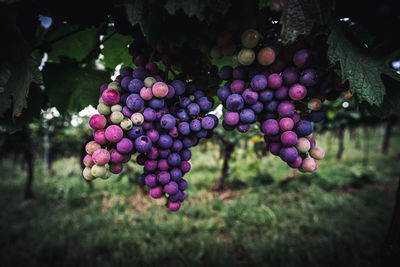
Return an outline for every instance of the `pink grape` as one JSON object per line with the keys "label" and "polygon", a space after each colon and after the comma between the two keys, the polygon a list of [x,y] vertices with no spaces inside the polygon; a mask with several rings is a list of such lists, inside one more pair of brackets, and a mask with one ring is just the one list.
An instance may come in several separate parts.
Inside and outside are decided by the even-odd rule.
{"label": "pink grape", "polygon": [[110,143],[115,143],[121,140],[123,136],[123,131],[119,126],[115,125],[110,125],[112,126],[107,127],[105,131],[105,135],[108,141],[112,142]]}
{"label": "pink grape", "polygon": [[171,200],[168,204],[168,207],[171,211],[175,212],[179,210],[181,206],[181,203],[179,202],[171,202]]}
{"label": "pink grape", "polygon": [[87,143],[85,147],[87,154],[91,155],[97,150],[101,148],[100,144],[94,141],[91,141]]}
{"label": "pink grape", "polygon": [[306,172],[311,172],[315,171],[318,167],[318,163],[317,162],[314,158],[308,157],[304,159],[302,163],[302,169]]}
{"label": "pink grape", "polygon": [[84,157],[83,162],[85,166],[90,168],[91,167],[95,164],[94,163],[92,159],[92,156],[88,154]]}
{"label": "pink grape", "polygon": [[102,100],[108,105],[112,105],[117,104],[120,100],[120,95],[118,91],[114,89],[108,88],[110,89],[106,89],[102,94]]}
{"label": "pink grape", "polygon": [[104,165],[110,161],[110,153],[105,149],[99,149],[95,151],[92,156],[93,162],[98,165]]}
{"label": "pink grape", "polygon": [[323,149],[320,147],[313,147],[310,151],[310,156],[313,158],[317,160],[319,160],[323,158],[324,158],[325,153]]}
{"label": "pink grape", "polygon": [[289,95],[291,99],[296,100],[302,100],[307,94],[307,88],[300,84],[295,84],[291,86],[289,90]]}
{"label": "pink grape", "polygon": [[152,87],[152,91],[153,95],[159,98],[163,98],[167,96],[169,91],[169,87],[164,83],[162,82],[156,82]]}
{"label": "pink grape", "polygon": [[142,99],[147,101],[152,99],[153,97],[152,89],[147,87],[143,87],[140,91],[140,96]]}
{"label": "pink grape", "polygon": [[294,126],[294,122],[291,118],[285,117],[286,118],[282,118],[279,122],[280,129],[283,131],[288,131],[292,130]]}
{"label": "pink grape", "polygon": [[94,132],[94,140],[98,143],[102,145],[106,145],[108,142],[105,136],[105,130],[103,129],[99,129]]}
{"label": "pink grape", "polygon": [[104,115],[96,114],[95,114],[90,118],[89,123],[90,127],[95,130],[102,129],[104,129],[106,127],[107,121],[106,117]]}
{"label": "pink grape", "polygon": [[162,196],[163,192],[163,190],[161,186],[157,186],[150,189],[150,194],[152,198],[160,198]]}

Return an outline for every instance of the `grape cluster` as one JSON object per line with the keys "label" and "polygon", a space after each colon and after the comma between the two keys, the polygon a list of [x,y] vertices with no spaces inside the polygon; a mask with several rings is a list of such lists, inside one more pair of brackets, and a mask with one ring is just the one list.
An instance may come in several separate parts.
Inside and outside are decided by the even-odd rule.
{"label": "grape cluster", "polygon": [[332,85],[332,79],[318,79],[326,73],[317,73],[316,69],[310,67],[314,62],[315,53],[310,49],[287,47],[277,55],[272,47],[265,45],[271,43],[272,36],[270,31],[262,35],[255,30],[249,29],[242,34],[241,39],[242,48],[233,58],[233,62],[237,67],[223,66],[219,71],[219,77],[226,82],[216,93],[226,110],[222,124],[225,129],[230,131],[235,129],[243,133],[249,130],[251,124],[258,122],[268,148],[272,154],[278,156],[292,168],[296,168],[305,172],[314,172],[318,167],[317,160],[324,158],[324,150],[317,146],[312,134],[314,129],[312,122],[321,122],[325,117],[325,113],[321,110],[324,99],[333,100],[338,98],[341,92],[347,90],[348,86],[341,83],[337,77]]}
{"label": "grape cluster", "polygon": [[133,154],[137,153],[136,162],[143,167],[143,173],[140,177],[140,182],[150,187],[150,195],[154,198],[159,198],[165,195],[168,199],[168,206],[171,211],[177,211],[186,197],[185,190],[188,186],[187,182],[183,177],[191,168],[189,161],[191,157],[190,147],[197,145],[201,138],[211,138],[213,129],[218,125],[218,118],[212,114],[207,114],[215,104],[213,98],[206,96],[203,91],[197,89],[193,82],[185,83],[180,80],[176,80],[164,82],[162,78],[164,74],[154,62],[147,62],[144,57],[138,56],[133,59],[137,68],[123,67],[115,81],[101,86],[101,94],[97,108],[99,113],[92,116],[89,122],[90,126],[93,130],[94,141],[90,141],[86,146],[87,154],[83,161],[86,167],[83,171],[84,179],[91,180],[98,177],[106,179],[112,174],[119,174],[123,169],[123,163],[127,163]]}

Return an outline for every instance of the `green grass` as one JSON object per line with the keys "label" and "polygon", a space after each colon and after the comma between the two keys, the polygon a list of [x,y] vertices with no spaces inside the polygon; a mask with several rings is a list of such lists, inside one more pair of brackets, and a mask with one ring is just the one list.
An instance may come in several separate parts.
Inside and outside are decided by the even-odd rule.
{"label": "green grass", "polygon": [[[276,157],[268,156],[260,159],[253,153],[251,145],[246,151],[238,147],[231,162],[231,171],[227,183],[230,189],[218,194],[210,190],[218,177],[223,160],[217,160],[217,149],[210,146],[205,153],[203,145],[193,149],[192,171],[189,175],[188,198],[178,213],[171,213],[163,205],[163,201],[155,201],[141,194],[137,184],[133,184],[125,177],[118,182],[117,176],[106,181],[96,179],[93,192],[80,177],[78,159],[70,158],[57,161],[53,164],[54,175],[43,175],[43,165],[37,159],[34,189],[37,201],[22,201],[25,174],[19,166],[7,161],[0,166],[0,194],[0,257],[4,266],[232,266],[379,266],[379,251],[389,225],[394,203],[394,197],[399,173],[398,165],[399,136],[395,136],[392,141],[391,153],[385,156],[380,153],[379,134],[368,140],[370,148],[367,162],[363,158],[363,150],[354,148],[353,143],[346,139],[346,149],[342,162],[335,159],[336,141],[332,142],[326,158],[321,161],[317,174],[303,174],[285,186],[279,186],[277,182],[291,173],[291,169]],[[329,136],[318,136],[320,146],[329,147]],[[362,147],[367,141],[363,138]]]}

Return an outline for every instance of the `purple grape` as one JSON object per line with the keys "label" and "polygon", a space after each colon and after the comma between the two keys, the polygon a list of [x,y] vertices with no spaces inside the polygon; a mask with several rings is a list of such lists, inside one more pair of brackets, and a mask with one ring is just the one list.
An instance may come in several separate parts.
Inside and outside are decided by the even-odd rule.
{"label": "purple grape", "polygon": [[244,91],[245,87],[245,84],[243,80],[234,80],[231,85],[230,88],[232,93],[236,94],[240,94]]}
{"label": "purple grape", "polygon": [[127,99],[126,102],[127,107],[131,110],[134,111],[139,111],[144,106],[144,102],[140,95],[136,94],[130,94]]}
{"label": "purple grape", "polygon": [[212,107],[214,104],[214,99],[210,97],[202,97],[197,100],[197,104],[199,105],[201,112],[205,113],[209,111]]}
{"label": "purple grape", "polygon": [[190,171],[191,167],[190,163],[187,161],[182,161],[179,167],[180,167],[181,171],[184,173],[186,173]]}
{"label": "purple grape", "polygon": [[211,116],[207,116],[202,119],[201,124],[202,128],[206,130],[210,130],[214,128],[215,126],[215,121]]}
{"label": "purple grape", "polygon": [[107,121],[106,117],[103,115],[95,114],[93,115],[92,115],[89,121],[89,123],[90,127],[94,130],[104,129],[106,127]]}
{"label": "purple grape", "polygon": [[123,155],[116,150],[112,150],[110,154],[110,162],[113,163],[118,163],[122,162],[123,158]]}
{"label": "purple grape", "polygon": [[146,136],[143,135],[137,138],[136,137],[135,143],[135,147],[138,152],[142,153],[146,153],[150,151],[152,147],[152,143],[150,139]]}
{"label": "purple grape", "polygon": [[237,94],[233,94],[229,96],[226,101],[226,108],[230,111],[237,111],[241,110],[244,106],[244,101],[241,95]]}
{"label": "purple grape", "polygon": [[274,96],[274,92],[271,90],[264,90],[259,93],[259,100],[264,103],[272,100]]}
{"label": "purple grape", "polygon": [[182,171],[178,168],[174,168],[170,171],[170,175],[172,180],[177,182],[177,181],[181,180],[183,176]]}
{"label": "purple grape", "polygon": [[163,190],[161,186],[157,186],[155,187],[150,189],[150,193],[151,197],[156,198],[160,198],[162,196],[163,192]]}
{"label": "purple grape", "polygon": [[118,152],[123,153],[130,153],[134,147],[132,141],[129,139],[127,138],[123,138],[116,144],[116,148]]}
{"label": "purple grape", "polygon": [[142,88],[144,87],[144,82],[139,79],[133,79],[129,82],[128,87],[129,92],[134,93],[139,93]]}
{"label": "purple grape", "polygon": [[181,140],[177,139],[173,141],[173,144],[171,148],[171,151],[178,153],[179,152],[183,149],[183,144]]}
{"label": "purple grape", "polygon": [[[182,192],[178,190],[177,193],[169,196],[169,200],[173,202],[177,202],[180,201],[181,197],[182,199]],[[171,178],[172,180],[172,177]]]}
{"label": "purple grape", "polygon": [[133,126],[132,129],[127,132],[128,137],[129,137],[134,140],[138,138],[138,137],[143,135],[143,128],[140,126]]}
{"label": "purple grape", "polygon": [[186,92],[189,94],[193,94],[196,90],[197,92],[197,88],[196,85],[192,82],[191,82],[187,84],[186,87]]}
{"label": "purple grape", "polygon": [[263,103],[259,102],[257,102],[250,107],[255,113],[261,113],[263,111],[264,107]]}
{"label": "purple grape", "polygon": [[160,121],[160,123],[161,127],[165,129],[170,130],[175,127],[175,123],[176,123],[175,119],[172,115],[168,114],[164,114],[166,115],[163,115]]}
{"label": "purple grape", "polygon": [[296,52],[293,57],[293,61],[296,66],[300,68],[304,68],[308,66],[311,62],[311,55],[310,51],[306,50],[307,49],[303,49]]}
{"label": "purple grape", "polygon": [[116,143],[120,141],[122,139],[123,135],[123,131],[119,126],[115,125],[110,125],[112,126],[107,127],[105,131],[105,135],[107,140],[112,143]]}
{"label": "purple grape", "polygon": [[242,133],[243,133],[247,132],[250,128],[250,124],[246,124],[240,123],[237,127],[238,131]]}
{"label": "purple grape", "polygon": [[313,86],[317,84],[318,80],[316,71],[313,69],[306,69],[302,71],[300,75],[300,80],[299,78],[300,83],[306,86]]}
{"label": "purple grape", "polygon": [[124,106],[122,110],[122,114],[127,117],[131,117],[133,113],[127,106]]}
{"label": "purple grape", "polygon": [[191,100],[187,97],[183,97],[181,98],[179,103],[181,108],[186,108],[190,103],[191,105]]}
{"label": "purple grape", "polygon": [[235,126],[228,125],[224,119],[222,122],[222,124],[223,128],[228,131],[233,131],[235,128]]}
{"label": "purple grape", "polygon": [[131,77],[124,77],[121,81],[121,86],[124,90],[128,90],[128,86],[130,82],[132,79]]}
{"label": "purple grape", "polygon": [[165,106],[163,105],[165,104],[164,99],[162,99],[154,98],[150,100],[149,105],[152,108],[156,109],[160,109]]}
{"label": "purple grape", "polygon": [[279,100],[282,100],[287,98],[288,96],[288,88],[286,86],[282,86],[276,90],[275,93],[275,98]]}
{"label": "purple grape", "polygon": [[259,91],[264,90],[267,86],[268,82],[266,76],[262,75],[255,75],[251,80],[251,87],[252,87],[254,91]]}
{"label": "purple grape", "polygon": [[148,73],[144,67],[140,66],[138,66],[134,71],[133,69],[132,76],[133,78],[137,78],[138,79],[143,80],[147,77],[149,76]]}
{"label": "purple grape", "polygon": [[154,174],[149,174],[145,176],[145,184],[151,188],[152,188],[157,186],[157,176]]}
{"label": "purple grape", "polygon": [[159,69],[157,65],[153,62],[150,62],[146,64],[145,69],[152,75],[156,75],[158,73]]}
{"label": "purple grape", "polygon": [[181,205],[181,203],[179,202],[174,202],[170,201],[168,204],[168,208],[172,211],[175,212],[179,210]]}
{"label": "purple grape", "polygon": [[238,124],[239,122],[239,114],[240,113],[236,112],[229,111],[225,113],[224,120],[228,126],[234,126]]}
{"label": "purple grape", "polygon": [[146,160],[144,166],[144,170],[147,172],[154,172],[157,168],[157,161],[155,160]]}
{"label": "purple grape", "polygon": [[133,69],[131,67],[127,66],[122,68],[121,67],[120,74],[122,77],[131,76],[133,71]]}
{"label": "purple grape", "polygon": [[158,170],[163,171],[167,171],[169,169],[169,165],[167,159],[162,158],[162,160],[161,158],[158,162],[158,165],[157,166]]}
{"label": "purple grape", "polygon": [[183,147],[185,148],[189,148],[193,146],[194,144],[193,138],[187,136],[183,138],[182,139]]}
{"label": "purple grape", "polygon": [[166,171],[162,171],[157,174],[157,179],[159,183],[163,184],[167,184],[170,180],[170,173]]}
{"label": "purple grape", "polygon": [[168,164],[171,166],[175,167],[180,165],[181,161],[181,156],[180,158],[179,154],[175,153],[171,153],[168,157]]}
{"label": "purple grape", "polygon": [[223,104],[224,104],[226,100],[229,96],[231,93],[229,88],[225,86],[218,88],[217,95],[219,99],[220,99]]}
{"label": "purple grape", "polygon": [[298,135],[299,136],[307,136],[313,132],[313,126],[311,122],[305,120],[301,120],[296,124],[295,129],[296,127],[296,132]]}
{"label": "purple grape", "polygon": [[200,112],[200,107],[199,105],[195,103],[192,103],[187,106],[188,115],[189,114],[191,116],[195,116],[199,114]]}
{"label": "purple grape", "polygon": [[261,128],[264,133],[264,134],[271,135],[275,135],[279,133],[279,126],[278,122],[274,119],[269,119],[265,121],[262,124]]}
{"label": "purple grape", "polygon": [[186,190],[188,185],[186,181],[186,180],[183,179],[179,181],[178,184],[179,188],[181,191],[185,191]]}
{"label": "purple grape", "polygon": [[297,68],[291,66],[282,71],[283,84],[287,86],[290,86],[298,82],[299,76],[299,72]]}
{"label": "purple grape", "polygon": [[258,99],[258,93],[254,91],[250,88],[249,88],[245,90],[244,91],[242,95],[243,98],[246,103],[246,104],[251,105],[256,103]]}
{"label": "purple grape", "polygon": [[279,156],[280,150],[282,146],[281,147],[281,143],[275,142],[269,144],[269,149],[272,154],[276,156]]}
{"label": "purple grape", "polygon": [[154,127],[153,123],[152,122],[148,122],[146,121],[141,125],[143,129],[144,130],[148,130]]}
{"label": "purple grape", "polygon": [[143,112],[143,116],[146,121],[154,121],[156,118],[156,111],[154,109],[150,108],[145,108]]}
{"label": "purple grape", "polygon": [[192,155],[190,150],[186,149],[185,149],[181,151],[180,154],[182,160],[184,161],[188,161],[190,160]]}
{"label": "purple grape", "polygon": [[283,117],[289,117],[293,115],[295,111],[295,107],[294,104],[288,101],[282,101],[278,106],[277,110],[279,115]]}
{"label": "purple grape", "polygon": [[294,147],[282,147],[280,150],[279,155],[283,161],[290,163],[295,161],[298,155],[297,149]]}
{"label": "purple grape", "polygon": [[232,72],[233,79],[238,80],[246,80],[247,76],[247,72],[246,71],[243,67],[239,66],[235,68],[234,68]]}
{"label": "purple grape", "polygon": [[279,122],[280,129],[283,131],[289,131],[293,129],[294,125],[294,121],[290,118],[285,117],[287,118],[282,118]]}
{"label": "purple grape", "polygon": [[147,156],[149,159],[153,159],[154,160],[158,159],[159,155],[159,152],[157,148],[153,146],[152,147],[150,151],[150,152],[147,153]]}
{"label": "purple grape", "polygon": [[190,124],[190,129],[191,131],[195,131],[196,132],[201,130],[201,122],[199,120],[195,119],[191,121]]}
{"label": "purple grape", "polygon": [[310,120],[313,122],[320,122],[325,119],[325,113],[323,111],[319,110],[317,111],[311,111],[309,115]]}
{"label": "purple grape", "polygon": [[207,135],[208,131],[206,130],[201,130],[197,132],[196,133],[196,137],[202,139],[200,138],[205,138]]}
{"label": "purple grape", "polygon": [[160,135],[159,139],[157,143],[159,147],[166,149],[171,147],[173,143],[173,142],[172,138],[168,135]]}
{"label": "purple grape", "polygon": [[249,124],[254,122],[255,120],[255,114],[253,110],[246,108],[248,109],[243,109],[240,113],[239,118],[240,116],[240,122],[244,123],[245,124]]}
{"label": "purple grape", "polygon": [[296,145],[297,141],[297,134],[292,131],[286,131],[281,134],[281,141],[282,145],[287,146],[292,146]]}
{"label": "purple grape", "polygon": [[168,195],[173,195],[177,193],[179,191],[177,182],[171,181],[164,186],[165,193],[170,194]]}
{"label": "purple grape", "polygon": [[205,95],[203,91],[198,90],[194,92],[193,95],[194,96],[196,101],[202,97],[206,96]]}
{"label": "purple grape", "polygon": [[302,158],[299,156],[297,156],[296,160],[292,162],[288,162],[288,166],[292,168],[299,168],[302,164]]}
{"label": "purple grape", "polygon": [[294,100],[302,100],[307,94],[307,90],[303,85],[299,84],[295,84],[291,86],[289,90],[289,97]]}
{"label": "purple grape", "polygon": [[219,74],[219,78],[222,80],[228,80],[232,79],[232,75],[233,69],[231,66],[224,66],[220,69]]}
{"label": "purple grape", "polygon": [[270,75],[269,75],[267,79],[268,81],[268,87],[275,89],[277,89],[282,86],[282,77],[278,74],[274,73]]}
{"label": "purple grape", "polygon": [[174,87],[173,87],[170,85],[168,85],[168,92],[166,96],[166,99],[172,99],[175,95],[175,91]]}
{"label": "purple grape", "polygon": [[190,124],[187,122],[180,122],[178,125],[178,130],[181,134],[185,135],[189,135],[191,130],[190,129]]}
{"label": "purple grape", "polygon": [[279,102],[274,100],[271,101],[266,103],[265,102],[264,109],[268,112],[275,112],[277,108]]}
{"label": "purple grape", "polygon": [[186,89],[184,83],[182,81],[178,80],[175,80],[171,82],[171,86],[175,89],[175,94],[179,96],[184,94]]}

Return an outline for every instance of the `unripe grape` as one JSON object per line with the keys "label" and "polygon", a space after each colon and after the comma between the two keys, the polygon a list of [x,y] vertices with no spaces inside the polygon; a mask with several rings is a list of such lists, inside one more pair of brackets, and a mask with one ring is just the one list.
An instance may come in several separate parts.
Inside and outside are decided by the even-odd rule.
{"label": "unripe grape", "polygon": [[112,112],[110,116],[111,121],[115,124],[119,124],[124,119],[124,115],[119,111],[114,111],[116,112]]}
{"label": "unripe grape", "polygon": [[91,168],[94,164],[93,159],[92,161],[92,156],[90,155],[86,155],[83,160],[84,165],[87,167]]}
{"label": "unripe grape", "polygon": [[309,101],[307,107],[308,105],[308,109],[313,110],[317,110],[321,109],[322,105],[322,104],[321,100],[317,98],[314,98]]}
{"label": "unripe grape", "polygon": [[105,175],[100,177],[102,179],[106,180],[110,178],[112,174],[109,170],[107,170]]}
{"label": "unripe grape", "polygon": [[142,125],[144,121],[144,117],[142,113],[133,113],[131,117],[131,120],[133,124],[138,125]]}
{"label": "unripe grape", "polygon": [[214,60],[222,58],[223,55],[221,50],[218,46],[214,46],[210,51],[210,54],[209,54],[212,60]]}
{"label": "unripe grape", "polygon": [[89,167],[85,167],[83,171],[83,176],[86,180],[90,181],[94,179],[95,178],[92,174],[91,172],[91,168]]}
{"label": "unripe grape", "polygon": [[234,53],[236,48],[235,44],[232,43],[232,44],[226,47],[222,47],[221,50],[222,54],[225,56],[232,56]]}
{"label": "unripe grape", "polygon": [[110,106],[109,106],[103,102],[104,103],[99,103],[97,107],[97,111],[102,115],[107,115],[111,114],[111,110]]}
{"label": "unripe grape", "polygon": [[275,53],[273,49],[269,47],[264,47],[258,52],[257,59],[259,63],[263,66],[267,66],[272,64],[275,60]]}
{"label": "unripe grape", "polygon": [[251,29],[247,29],[241,36],[241,42],[244,47],[248,48],[252,48],[256,47],[260,39],[260,35],[257,30]]}
{"label": "unripe grape", "polygon": [[108,84],[108,88],[114,89],[118,91],[121,91],[121,88],[119,83],[117,82],[112,82]]}
{"label": "unripe grape", "polygon": [[91,169],[91,173],[94,177],[99,178],[97,177],[101,177],[105,175],[107,171],[106,167],[101,165],[94,165]]}
{"label": "unripe grape", "polygon": [[113,105],[111,107],[111,112],[116,112],[117,111],[122,112],[122,108],[123,109],[121,105],[117,104]]}
{"label": "unripe grape", "polygon": [[87,154],[91,155],[97,150],[101,148],[100,144],[94,141],[91,141],[86,144],[85,149],[87,153]]}
{"label": "unripe grape", "polygon": [[152,89],[147,87],[143,87],[140,91],[140,96],[142,99],[147,101],[152,99],[153,97]]}
{"label": "unripe grape", "polygon": [[318,167],[317,161],[314,158],[308,157],[304,159],[302,163],[302,169],[306,172],[311,172],[315,171]]}
{"label": "unripe grape", "polygon": [[255,58],[255,54],[253,50],[251,49],[245,48],[243,48],[239,51],[238,56],[238,62],[243,65],[247,66],[252,64],[253,63]]}
{"label": "unripe grape", "polygon": [[300,137],[297,142],[296,146],[295,146],[299,153],[307,153],[310,149],[311,145],[308,139],[304,137]]}
{"label": "unripe grape", "polygon": [[151,87],[157,82],[155,78],[153,77],[149,77],[145,78],[144,82],[144,86],[149,88],[153,88]]}
{"label": "unripe grape", "polygon": [[107,120],[105,116],[103,115],[95,114],[90,118],[89,123],[90,127],[95,130],[106,128],[105,127],[107,123]]}
{"label": "unripe grape", "polygon": [[128,118],[125,118],[121,121],[120,126],[124,131],[128,131],[132,129],[133,125],[132,121]]}
{"label": "unripe grape", "polygon": [[325,154],[324,150],[320,147],[313,147],[310,151],[310,153],[311,157],[317,160],[319,160],[323,158]]}
{"label": "unripe grape", "polygon": [[113,105],[118,103],[120,100],[120,95],[118,91],[114,89],[110,89],[110,88],[106,90],[102,93],[102,98],[104,102],[105,103],[109,105]]}

